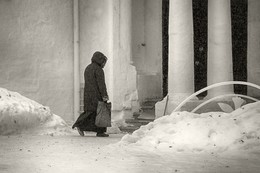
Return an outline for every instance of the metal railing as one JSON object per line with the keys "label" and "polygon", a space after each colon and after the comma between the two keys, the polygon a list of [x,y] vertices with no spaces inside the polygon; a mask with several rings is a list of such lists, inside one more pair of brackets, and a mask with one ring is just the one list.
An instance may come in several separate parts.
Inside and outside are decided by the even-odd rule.
{"label": "metal railing", "polygon": [[[174,112],[179,111],[182,106],[183,106],[190,100],[199,94],[200,94],[208,90],[222,86],[231,85],[237,85],[235,84],[241,85],[252,86],[250,87],[256,88],[260,90],[260,86],[249,82],[239,81],[225,81],[227,82],[222,82],[213,84],[202,89],[196,92],[188,97],[177,106],[173,111]],[[193,112],[197,111],[199,109],[203,106],[214,100],[224,97],[237,96],[238,96],[249,99],[255,101],[260,101],[257,99],[246,95],[236,94],[227,94],[223,95],[217,96],[206,101],[199,105],[191,111]]]}

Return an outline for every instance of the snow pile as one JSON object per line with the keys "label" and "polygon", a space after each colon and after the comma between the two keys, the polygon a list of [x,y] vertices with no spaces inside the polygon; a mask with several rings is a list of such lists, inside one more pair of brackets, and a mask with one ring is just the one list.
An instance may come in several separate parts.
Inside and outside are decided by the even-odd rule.
{"label": "snow pile", "polygon": [[71,132],[68,126],[63,119],[56,115],[51,113],[50,109],[38,103],[23,96],[16,92],[12,92],[2,88],[0,88],[0,135],[6,135],[15,134],[23,132],[42,134],[47,134],[51,135],[58,134],[65,134]]}
{"label": "snow pile", "polygon": [[200,114],[185,112],[175,112],[171,114],[160,118],[137,130],[131,135],[125,135],[122,139],[119,144],[133,147],[134,145],[148,149],[152,149],[156,148],[161,150],[186,151],[224,151],[241,149],[239,150],[248,150],[252,149],[259,150],[260,144],[260,102],[250,104],[246,105],[230,113],[215,112]]}

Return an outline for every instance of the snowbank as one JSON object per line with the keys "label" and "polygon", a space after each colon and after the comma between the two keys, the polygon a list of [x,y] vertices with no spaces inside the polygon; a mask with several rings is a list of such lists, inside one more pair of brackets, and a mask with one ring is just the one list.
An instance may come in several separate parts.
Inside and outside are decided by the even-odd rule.
{"label": "snowbank", "polygon": [[0,88],[0,135],[8,135],[15,134],[23,132],[42,134],[56,135],[61,134],[66,134],[72,132],[68,126],[63,119],[56,115],[51,112],[49,108],[42,105],[21,95],[18,93],[9,91],[3,88]]}
{"label": "snowbank", "polygon": [[154,149],[180,151],[178,152],[187,151],[216,151],[220,152],[223,151],[240,149],[241,150],[260,150],[260,102],[255,102],[257,103],[248,104],[230,113],[215,112],[200,114],[185,112],[175,112],[171,114],[160,118],[137,130],[131,135],[125,135],[122,139],[119,144],[127,146],[138,146],[147,149]]}

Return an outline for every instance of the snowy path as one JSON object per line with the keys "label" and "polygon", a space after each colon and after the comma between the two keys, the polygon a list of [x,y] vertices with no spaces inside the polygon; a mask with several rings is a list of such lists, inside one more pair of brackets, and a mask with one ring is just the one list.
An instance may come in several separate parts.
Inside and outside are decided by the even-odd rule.
{"label": "snowy path", "polygon": [[195,172],[228,172],[236,172],[248,173],[259,172],[260,168],[260,154],[245,155],[241,154],[227,154],[223,155],[194,153],[193,154],[183,153],[173,153],[151,152],[143,150],[117,147],[109,144],[113,144],[119,141],[123,135],[122,134],[112,135],[108,138],[96,138],[93,133],[85,137],[81,137],[76,134],[69,136],[31,136],[27,135],[13,136],[0,136],[0,173],[25,173],[50,173],[54,172],[61,173],[75,173],[79,172],[96,173],[150,173]]}

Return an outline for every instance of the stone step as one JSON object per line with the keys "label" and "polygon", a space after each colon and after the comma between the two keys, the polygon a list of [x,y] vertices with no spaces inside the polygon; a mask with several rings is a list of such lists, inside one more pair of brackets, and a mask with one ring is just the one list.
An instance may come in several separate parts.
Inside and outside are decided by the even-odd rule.
{"label": "stone step", "polygon": [[131,126],[128,126],[124,127],[119,127],[119,128],[122,132],[131,133],[132,133],[136,130],[140,128],[141,127]]}
{"label": "stone step", "polygon": [[145,110],[150,109],[154,109],[155,107],[155,105],[143,105],[142,104],[141,109]]}
{"label": "stone step", "polygon": [[124,127],[119,127],[119,129],[123,132],[132,133],[136,130],[140,128],[141,126],[146,125],[154,120],[155,119],[146,119],[142,118],[139,118],[135,119],[126,119],[125,122],[126,123],[129,125]]}
{"label": "stone step", "polygon": [[160,100],[157,99],[155,100],[149,100],[145,101],[142,103],[141,104],[141,108],[144,109],[154,109],[155,108],[155,104]]}
{"label": "stone step", "polygon": [[125,123],[129,124],[140,125],[145,125],[153,121],[153,119],[143,119],[140,118],[136,119],[127,119],[126,118]]}

